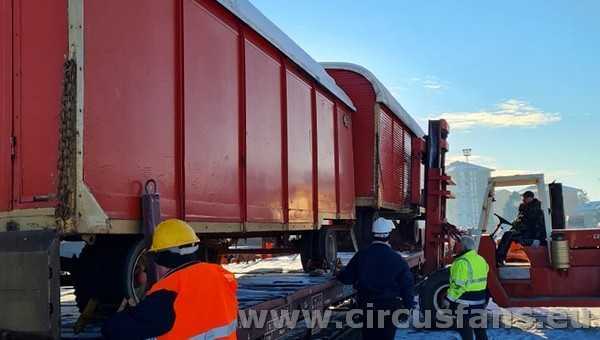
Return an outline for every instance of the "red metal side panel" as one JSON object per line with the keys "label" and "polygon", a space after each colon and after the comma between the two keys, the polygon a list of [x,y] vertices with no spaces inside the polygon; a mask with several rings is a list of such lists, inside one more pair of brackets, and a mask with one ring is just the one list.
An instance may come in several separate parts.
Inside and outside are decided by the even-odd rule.
{"label": "red metal side panel", "polygon": [[345,217],[349,217],[354,218],[355,210],[355,190],[354,167],[354,161],[352,135],[352,125],[353,123],[351,114],[338,106],[337,122],[338,130],[338,150],[339,164],[338,171],[339,191],[340,213]]}
{"label": "red metal side panel", "polygon": [[311,106],[311,86],[289,70],[286,72],[287,92],[288,167],[289,223],[310,223],[313,219],[313,183]]}
{"label": "red metal side panel", "polygon": [[402,126],[404,132],[403,155],[404,159],[403,164],[403,180],[402,203],[403,206],[410,206],[411,197],[412,185],[411,187],[412,179],[412,135],[406,127]]}
{"label": "red metal side panel", "polygon": [[64,57],[67,53],[67,0],[49,1],[22,0],[14,3],[13,25],[15,34],[13,47],[14,75],[14,121],[17,144],[15,167],[14,186],[18,201],[17,208],[48,206],[47,198],[56,193],[58,136],[58,118],[60,110],[61,87],[63,76],[62,72]]}
{"label": "red metal side panel", "polygon": [[412,204],[421,204],[421,190],[423,187],[421,173],[423,169],[422,158],[422,154],[424,150],[424,140],[413,136],[411,136],[411,149],[412,153],[411,172],[411,182],[410,199]]}
{"label": "red metal side panel", "polygon": [[372,86],[367,79],[360,75],[351,71],[339,70],[327,70],[329,74],[333,77],[338,85],[349,95],[358,110],[352,115],[353,127],[353,142],[356,196],[361,197],[374,197],[375,193],[374,176],[375,134],[374,115],[375,95]]}
{"label": "red metal side panel", "polygon": [[317,163],[318,167],[318,206],[319,212],[332,213],[337,213],[336,194],[335,154],[335,149],[334,142],[335,138],[334,129],[334,103],[317,91],[316,99],[317,115],[317,149],[318,159]]}
{"label": "red metal side panel", "polygon": [[10,210],[12,194],[11,179],[12,181],[12,171],[10,149],[8,141],[12,133],[12,47],[12,0],[0,0],[0,142],[0,160],[0,211],[5,211]]}
{"label": "red metal side panel", "polygon": [[85,97],[84,120],[84,178],[102,207],[112,218],[139,218],[139,196],[143,181],[153,178],[158,181],[161,198],[161,209],[164,216],[176,215],[176,125],[176,2],[157,0],[138,0],[132,1],[104,0],[100,1],[86,1],[84,8],[85,26]]}
{"label": "red metal side panel", "polygon": [[246,176],[247,218],[249,222],[283,222],[282,181],[281,101],[281,64],[254,43],[247,40],[245,44],[246,92]]}
{"label": "red metal side panel", "polygon": [[227,23],[193,0],[185,0],[184,6],[185,120],[185,174],[186,220],[223,220],[240,221],[239,137],[239,33],[232,26],[235,22]]}
{"label": "red metal side panel", "polygon": [[379,188],[382,202],[389,204],[396,204],[397,197],[396,190],[396,183],[394,173],[394,155],[393,120],[391,116],[382,110],[379,115],[379,150],[378,155],[380,160],[378,168],[379,174]]}
{"label": "red metal side panel", "polygon": [[404,130],[400,124],[396,121],[394,121],[393,126],[393,183],[394,181],[393,192],[389,194],[394,197],[392,203],[401,205],[404,200],[404,191],[406,187],[406,181],[405,183],[406,176],[404,172],[406,162],[404,152]]}

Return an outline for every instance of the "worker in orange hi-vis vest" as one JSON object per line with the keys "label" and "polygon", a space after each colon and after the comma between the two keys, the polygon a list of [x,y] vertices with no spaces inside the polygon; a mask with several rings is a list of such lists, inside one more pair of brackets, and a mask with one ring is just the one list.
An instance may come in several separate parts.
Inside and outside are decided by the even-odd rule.
{"label": "worker in orange hi-vis vest", "polygon": [[111,339],[236,339],[238,308],[236,294],[237,284],[233,275],[219,265],[195,262],[195,254],[198,248],[199,239],[189,225],[181,220],[171,219],[161,223],[156,227],[150,252],[153,256],[160,279],[151,288],[144,299],[137,305],[116,313],[104,326],[102,332],[105,337]]}

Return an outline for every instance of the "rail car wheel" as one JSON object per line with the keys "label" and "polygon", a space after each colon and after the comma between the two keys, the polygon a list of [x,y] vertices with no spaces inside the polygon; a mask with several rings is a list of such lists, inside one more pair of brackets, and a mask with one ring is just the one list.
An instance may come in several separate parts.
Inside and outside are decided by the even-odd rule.
{"label": "rail car wheel", "polygon": [[124,286],[125,296],[134,298],[137,303],[142,299],[146,292],[150,287],[147,281],[148,277],[147,272],[149,265],[146,242],[142,239],[129,248],[129,250],[126,259],[124,271],[125,275],[124,282]]}
{"label": "rail car wheel", "polygon": [[317,269],[329,270],[327,269],[333,269],[337,260],[337,240],[336,233],[334,230],[322,229],[317,231],[313,231],[303,234],[301,242],[301,260],[303,269],[306,273]]}
{"label": "rail car wheel", "polygon": [[449,319],[444,312],[447,308],[446,301],[447,292],[449,287],[449,282],[450,272],[447,268],[431,274],[424,282],[419,292],[419,305],[422,313],[428,313],[432,316],[429,318],[425,318],[433,321],[432,327],[435,328],[437,323],[447,323]]}
{"label": "rail car wheel", "polygon": [[128,240],[99,239],[93,245],[87,244],[82,250],[74,270],[73,279],[77,305],[80,311],[84,310],[90,299],[96,299],[102,307],[107,307],[109,311],[117,308],[124,297],[130,297],[139,301],[147,289],[145,277],[146,264],[145,249],[143,240]]}

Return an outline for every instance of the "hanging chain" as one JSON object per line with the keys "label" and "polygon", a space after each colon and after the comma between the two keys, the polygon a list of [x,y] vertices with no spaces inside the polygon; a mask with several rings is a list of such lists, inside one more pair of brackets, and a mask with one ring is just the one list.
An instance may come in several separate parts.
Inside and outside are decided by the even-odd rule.
{"label": "hanging chain", "polygon": [[64,73],[63,90],[61,103],[60,122],[59,135],[60,133],[58,156],[58,186],[57,190],[58,202],[55,214],[57,222],[58,230],[62,232],[67,232],[74,229],[74,223],[73,216],[75,212],[76,165],[76,142],[77,138],[76,125],[76,104],[77,84],[76,80],[77,70],[77,66],[74,59],[68,59],[64,64]]}

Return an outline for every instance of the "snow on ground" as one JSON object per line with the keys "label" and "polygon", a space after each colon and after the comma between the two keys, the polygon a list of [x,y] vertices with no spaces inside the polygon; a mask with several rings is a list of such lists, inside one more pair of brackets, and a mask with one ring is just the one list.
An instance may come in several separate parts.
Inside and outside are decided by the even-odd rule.
{"label": "snow on ground", "polygon": [[[492,303],[488,307],[490,319],[505,320],[499,324],[500,328],[488,329],[488,335],[490,339],[514,339],[531,340],[544,339],[571,340],[600,339],[600,308],[514,308],[504,309]],[[294,276],[303,271],[299,255],[291,255],[263,259],[247,263],[229,264],[224,266],[239,278],[247,277],[243,280],[251,283],[265,273],[265,279],[271,274],[283,273],[282,279],[289,285],[299,280],[301,276]],[[73,289],[69,287],[62,287],[61,292],[62,331],[64,337],[74,337],[72,326],[79,315],[75,305]],[[429,331],[410,328],[397,330],[396,340],[410,339],[415,340],[429,340],[460,339],[457,333],[452,331]],[[78,334],[76,338],[97,337],[99,333],[99,325],[93,325],[83,334]],[[339,255],[344,264],[348,262],[352,255],[351,253],[343,253]],[[569,322],[569,327],[565,329],[555,329],[565,322]],[[552,323],[552,316],[556,321]],[[511,320],[506,320],[509,315]],[[585,326],[589,328],[578,328]]]}
{"label": "snow on ground", "polygon": [[[520,339],[525,340],[548,339],[570,339],[600,339],[600,308],[508,308],[501,308],[492,302],[488,307],[491,319],[512,321],[505,323],[499,323],[500,328],[488,329],[488,335],[490,339]],[[251,274],[266,273],[297,273],[302,271],[299,254],[265,259],[248,263],[226,265],[225,267],[239,277]],[[408,329],[399,329],[396,336],[397,340],[407,339],[424,340],[461,339],[455,331],[429,331],[410,328]],[[579,322],[590,327],[578,329],[572,326],[579,323],[572,317],[576,315],[583,316],[589,311],[589,317],[580,318]],[[555,327],[568,322],[570,326],[566,329],[553,329],[548,321],[552,317],[556,317]],[[345,265],[353,255],[350,253],[341,253],[340,258]]]}

